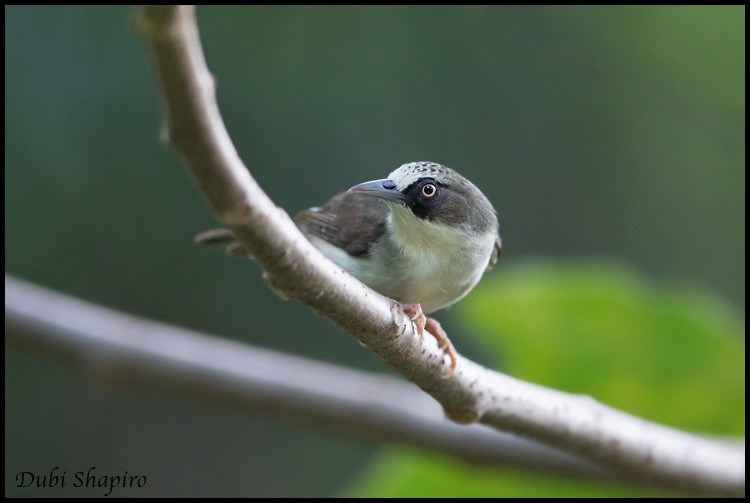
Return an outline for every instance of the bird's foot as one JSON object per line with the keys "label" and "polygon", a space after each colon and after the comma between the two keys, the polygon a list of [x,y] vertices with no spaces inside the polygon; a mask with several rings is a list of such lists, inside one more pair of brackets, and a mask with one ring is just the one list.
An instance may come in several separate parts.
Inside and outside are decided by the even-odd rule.
{"label": "bird's foot", "polygon": [[423,312],[420,304],[416,303],[414,304],[403,304],[402,308],[405,314],[409,317],[416,327],[417,334],[419,335],[420,339],[423,337],[423,331],[427,323],[427,318]]}
{"label": "bird's foot", "polygon": [[402,306],[404,313],[409,316],[416,327],[416,331],[421,339],[425,329],[437,340],[439,347],[451,360],[450,371],[444,378],[449,379],[453,376],[457,362],[456,356],[451,343],[446,333],[442,328],[439,322],[432,318],[427,318],[423,312],[420,304],[406,304]]}

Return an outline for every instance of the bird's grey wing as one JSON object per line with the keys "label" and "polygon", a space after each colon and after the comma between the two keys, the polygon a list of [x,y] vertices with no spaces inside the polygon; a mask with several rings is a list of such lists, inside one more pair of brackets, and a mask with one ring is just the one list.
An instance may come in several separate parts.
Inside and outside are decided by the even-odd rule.
{"label": "bird's grey wing", "polygon": [[[300,212],[295,219],[296,225],[308,236],[316,236],[344,250],[349,254],[356,257],[368,256],[372,246],[385,232],[385,223],[388,213],[388,207],[377,199],[362,195],[341,193],[330,200],[322,207],[313,208]],[[223,228],[206,230],[195,237],[195,243],[223,246],[230,255],[246,256],[250,253],[239,243],[231,230]]]}
{"label": "bird's grey wing", "polygon": [[297,225],[307,236],[316,236],[356,257],[364,257],[370,255],[373,244],[381,238],[386,230],[386,221],[389,210],[385,203],[375,198],[360,194],[352,193],[341,193],[331,199],[322,207],[313,208],[300,212],[294,221]]}
{"label": "bird's grey wing", "polygon": [[496,237],[493,250],[490,257],[486,270],[488,271],[492,269],[495,265],[499,259],[502,253],[502,243],[499,234]]}

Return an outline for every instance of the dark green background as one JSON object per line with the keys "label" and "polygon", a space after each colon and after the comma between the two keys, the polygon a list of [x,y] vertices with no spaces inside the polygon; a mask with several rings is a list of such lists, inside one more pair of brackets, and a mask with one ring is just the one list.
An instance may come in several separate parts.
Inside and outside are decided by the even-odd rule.
{"label": "dark green background", "polygon": [[[361,181],[382,177],[405,161],[430,160],[453,166],[475,182],[494,202],[500,217],[506,254],[494,274],[528,256],[583,259],[603,256],[622,261],[662,281],[702,285],[744,310],[745,286],[745,58],[744,7],[575,8],[507,7],[258,7],[199,9],[199,23],[209,65],[218,80],[218,98],[231,135],[256,178],[275,201],[293,214]],[[133,313],[277,349],[354,366],[384,370],[383,365],[346,335],[299,304],[282,302],[264,286],[256,265],[191,245],[192,235],[216,224],[176,156],[158,142],[160,114],[147,52],[132,28],[133,12],[126,8],[5,7],[5,177],[6,271],[61,291]],[[48,472],[56,464],[71,473],[94,466],[104,474],[141,473],[149,477],[148,487],[119,495],[332,495],[366,464],[376,444],[260,414],[247,416],[148,392],[107,388],[35,357],[13,350],[6,352],[6,495],[88,495],[80,490],[16,490],[13,478],[18,471]],[[460,351],[483,359],[447,312],[437,316],[451,328]]]}

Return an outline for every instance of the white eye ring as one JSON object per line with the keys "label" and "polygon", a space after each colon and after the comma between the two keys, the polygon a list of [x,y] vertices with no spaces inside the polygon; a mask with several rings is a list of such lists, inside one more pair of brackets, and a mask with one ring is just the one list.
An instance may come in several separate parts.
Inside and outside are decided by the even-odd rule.
{"label": "white eye ring", "polygon": [[437,188],[434,184],[430,183],[426,183],[428,184],[423,185],[421,189],[421,194],[425,197],[430,199],[434,197],[437,193]]}

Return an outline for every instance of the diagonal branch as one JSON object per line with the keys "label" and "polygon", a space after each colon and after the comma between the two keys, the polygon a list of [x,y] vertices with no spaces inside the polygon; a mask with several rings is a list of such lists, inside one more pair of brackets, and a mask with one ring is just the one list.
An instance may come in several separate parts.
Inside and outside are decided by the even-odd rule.
{"label": "diagonal branch", "polygon": [[414,387],[393,377],[368,373],[288,355],[194,332],[121,313],[30,284],[5,275],[5,315],[6,343],[57,360],[108,384],[140,385],[150,390],[159,389],[243,410],[270,412],[300,420],[312,420],[323,426],[341,428],[387,441],[398,441],[442,452],[471,462],[610,481],[611,475],[572,456],[533,442],[478,425],[462,426],[445,421],[441,416],[439,404]]}
{"label": "diagonal branch", "polygon": [[261,265],[271,286],[286,296],[303,302],[353,335],[406,377],[440,402],[449,418],[462,423],[479,422],[553,445],[596,462],[636,482],[701,494],[744,495],[744,447],[722,444],[639,419],[599,404],[590,398],[566,394],[524,382],[487,369],[459,356],[455,376],[448,381],[441,378],[442,355],[432,338],[419,339],[397,303],[374,292],[323,257],[296,228],[289,216],[269,199],[242,164],[221,119],[214,93],[214,82],[206,65],[192,8],[183,6],[141,7],[136,22],[150,49],[165,107],[166,126],[169,142],[184,158],[222,224],[230,228]]}

